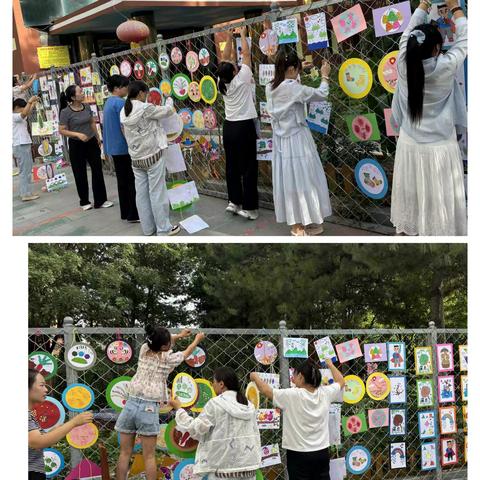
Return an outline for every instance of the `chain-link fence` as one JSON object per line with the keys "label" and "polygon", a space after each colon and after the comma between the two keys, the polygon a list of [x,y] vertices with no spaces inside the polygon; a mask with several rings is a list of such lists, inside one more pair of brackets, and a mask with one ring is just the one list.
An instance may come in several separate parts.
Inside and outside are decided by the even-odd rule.
{"label": "chain-link fence", "polygon": [[[458,329],[438,330],[432,324],[429,329],[362,330],[288,330],[282,320],[279,329],[247,330],[205,329],[206,337],[201,346],[207,352],[207,362],[199,369],[191,369],[184,363],[170,377],[170,382],[178,371],[184,371],[196,378],[212,379],[213,371],[217,366],[229,366],[237,372],[243,388],[247,387],[250,372],[255,371],[279,374],[282,387],[287,389],[290,385],[289,368],[301,359],[288,359],[283,357],[283,337],[300,337],[308,339],[310,357],[317,359],[313,342],[321,337],[329,336],[334,346],[357,337],[362,348],[366,344],[392,342],[405,342],[406,372],[387,371],[387,363],[366,363],[363,356],[339,365],[343,375],[356,375],[364,381],[375,368],[389,376],[403,376],[406,380],[406,401],[401,404],[389,404],[389,397],[381,401],[374,401],[366,395],[358,404],[342,403],[341,408],[342,417],[357,415],[370,409],[397,408],[406,410],[406,433],[399,436],[392,436],[389,427],[368,429],[347,437],[343,431],[331,448],[332,458],[343,458],[353,445],[364,445],[371,453],[371,467],[359,477],[365,479],[398,478],[466,478],[466,459],[463,455],[467,429],[460,377],[467,374],[460,371],[458,347],[467,344],[467,331]],[[67,317],[61,329],[44,328],[29,329],[29,351],[52,351],[52,344],[62,339],[67,349],[75,340],[87,343],[93,347],[98,355],[94,368],[81,372],[73,370],[64,362],[64,351],[59,348],[53,349],[58,361],[58,372],[49,382],[52,397],[61,401],[62,393],[68,385],[79,382],[91,387],[95,395],[95,402],[91,409],[95,413],[95,420],[100,432],[99,441],[106,446],[111,471],[115,465],[119,451],[117,435],[113,428],[118,414],[109,407],[106,397],[107,385],[115,378],[126,375],[131,377],[135,372],[139,349],[144,340],[143,328],[118,329],[110,328],[75,328],[71,318]],[[435,345],[453,343],[455,364],[454,369],[456,401],[447,405],[455,406],[458,428],[457,433],[445,436],[454,438],[457,443],[458,464],[442,468],[439,461],[436,471],[426,472],[421,469],[421,440],[419,435],[418,412],[422,410],[435,410],[439,421],[436,380],[439,375],[435,357]],[[434,407],[422,408],[417,407],[417,381],[420,377],[415,374],[414,347],[431,346],[433,353],[433,374],[427,377],[434,380]],[[99,450],[97,444],[85,450],[73,449],[64,440],[56,447],[64,454],[67,466],[58,478],[63,478],[83,457],[99,463]],[[117,365],[108,360],[105,351],[108,344],[120,336],[134,347],[134,360],[127,365]],[[254,348],[260,340],[272,342],[278,349],[278,356],[273,364],[266,366],[259,364],[254,355]],[[396,442],[406,442],[406,468],[391,469],[390,446]],[[282,452],[282,463],[262,469],[264,477],[271,480],[287,478],[284,453]],[[261,430],[262,446],[281,442],[281,429],[275,430]],[[261,397],[260,408],[272,408],[272,403]],[[435,440],[438,453],[441,439],[437,423]],[[178,341],[177,349],[185,348],[187,340]],[[347,478],[354,478],[353,474],[347,472]],[[331,440],[336,436],[330,431]]]}

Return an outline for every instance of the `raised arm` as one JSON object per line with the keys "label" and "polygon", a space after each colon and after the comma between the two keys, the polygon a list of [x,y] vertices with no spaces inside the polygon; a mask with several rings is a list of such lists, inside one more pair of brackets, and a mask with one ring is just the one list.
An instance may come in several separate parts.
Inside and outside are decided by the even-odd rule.
{"label": "raised arm", "polygon": [[302,85],[296,100],[302,103],[308,103],[314,101],[323,101],[327,99],[329,94],[329,77],[331,68],[328,62],[324,60],[322,63],[321,72],[321,78],[322,78],[320,86],[317,88],[310,87]]}
{"label": "raised arm", "polygon": [[468,24],[464,12],[460,9],[458,0],[446,0],[446,3],[450,11],[455,10],[453,14],[456,30],[455,29],[456,39],[454,44],[443,57],[443,61],[448,63],[452,68],[454,75],[458,69],[463,63],[467,55],[467,46],[468,42],[467,38],[468,34]]}
{"label": "raised arm", "polygon": [[189,357],[193,352],[200,342],[205,338],[205,334],[203,333],[197,333],[194,340],[182,353],[184,357],[185,358]]}
{"label": "raised arm", "polygon": [[343,376],[341,372],[336,368],[331,359],[326,359],[325,362],[327,366],[330,370],[331,371],[334,382],[339,384],[342,389],[345,385],[345,381]]}
{"label": "raised arm", "polygon": [[174,344],[178,339],[185,338],[191,335],[191,330],[189,329],[184,329],[178,334],[172,334],[171,337],[172,344]]}
{"label": "raised arm", "polygon": [[268,384],[264,382],[256,372],[252,372],[250,375],[250,380],[254,382],[262,395],[266,397],[271,400],[273,399],[273,389]]}
{"label": "raised arm", "polygon": [[242,64],[246,65],[251,68],[252,66],[251,57],[251,53],[247,38],[246,33],[247,32],[246,27],[242,27],[241,30],[241,40],[242,54],[243,58],[242,60]]}
{"label": "raised arm", "polygon": [[233,33],[232,31],[228,31],[227,33],[226,31],[227,36],[225,48],[223,52],[223,54],[222,61],[229,62],[233,61],[232,60],[233,44]]}
{"label": "raised arm", "polygon": [[20,89],[22,92],[28,90],[32,86],[34,81],[37,77],[36,74],[32,74],[34,75],[30,76],[29,80],[24,83],[25,84],[20,85]]}
{"label": "raised arm", "polygon": [[28,117],[33,109],[36,103],[39,99],[39,97],[35,96],[31,96],[27,103],[27,104],[20,113],[21,117],[24,119]]}
{"label": "raised arm", "polygon": [[173,106],[160,106],[149,104],[145,108],[147,109],[145,117],[157,120],[160,120],[171,116],[176,113]]}

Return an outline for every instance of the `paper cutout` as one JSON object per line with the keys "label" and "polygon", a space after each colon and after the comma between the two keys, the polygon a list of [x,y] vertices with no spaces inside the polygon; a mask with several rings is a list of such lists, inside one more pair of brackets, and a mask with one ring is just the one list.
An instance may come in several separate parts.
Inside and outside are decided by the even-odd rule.
{"label": "paper cutout", "polygon": [[433,381],[434,380],[428,379],[417,380],[416,384],[417,388],[417,405],[420,409],[422,407],[433,406],[434,404]]}
{"label": "paper cutout", "polygon": [[168,97],[172,95],[172,86],[170,81],[165,79],[160,82],[159,88],[162,94],[163,95]]}
{"label": "paper cutout", "polygon": [[370,429],[375,428],[389,427],[389,408],[384,408],[382,409],[376,409],[368,410],[368,420]]}
{"label": "paper cutout", "polygon": [[135,77],[137,80],[141,80],[144,78],[145,72],[145,67],[142,61],[138,59],[134,62],[133,67],[133,73]]}
{"label": "paper cutout", "polygon": [[274,409],[258,409],[256,413],[257,424],[259,429],[280,429],[280,411],[279,407]]}
{"label": "paper cutout", "polygon": [[323,101],[321,102],[310,102],[309,107],[307,122],[309,128],[320,133],[324,134],[328,133],[329,122],[331,113],[332,105],[330,102]]}
{"label": "paper cutout", "polygon": [[273,157],[273,142],[272,138],[261,138],[256,140],[257,150],[257,161],[272,161]]}
{"label": "paper cutout", "polygon": [[93,367],[96,362],[96,353],[93,347],[88,344],[84,343],[75,343],[68,349],[65,358],[66,363],[72,368],[76,370],[83,371]]}
{"label": "paper cutout", "polygon": [[406,371],[406,351],[404,342],[388,342],[387,347],[389,367],[389,371]]}
{"label": "paper cutout", "polygon": [[196,382],[189,374],[183,373],[178,373],[174,379],[172,385],[172,397],[177,399],[181,402],[182,408],[190,407],[195,403],[198,397],[199,393],[198,387]]}
{"label": "paper cutout", "polygon": [[375,113],[367,113],[360,115],[348,115],[345,117],[349,131],[350,138],[353,142],[374,141],[380,140],[380,133],[377,122]]}
{"label": "paper cutout", "polygon": [[183,155],[179,144],[172,144],[168,146],[166,154],[166,168],[168,173],[176,173],[181,172],[186,170],[186,167]]}
{"label": "paper cutout", "polygon": [[254,351],[254,356],[258,362],[264,365],[271,365],[276,359],[278,354],[277,349],[273,343],[269,341],[262,340],[256,344]]}
{"label": "paper cutout", "polygon": [[415,347],[414,351],[415,361],[415,367],[416,375],[429,375],[433,374],[432,350],[431,347],[426,346],[424,347]]}
{"label": "paper cutout", "polygon": [[208,65],[210,62],[210,55],[209,51],[205,48],[201,48],[199,51],[198,56],[200,64],[200,65],[204,66],[208,66]]}
{"label": "paper cutout", "polygon": [[52,178],[46,180],[46,187],[48,192],[51,192],[61,190],[67,187],[68,183],[65,173],[61,173],[57,175],[56,175]]}
{"label": "paper cutout", "polygon": [[367,380],[366,385],[366,390],[369,397],[377,401],[385,399],[389,395],[391,387],[390,385],[390,381],[386,375],[382,373],[376,372],[370,375]]}
{"label": "paper cutout", "polygon": [[406,468],[406,446],[405,442],[400,442],[398,443],[393,443],[390,445],[390,449],[391,469],[395,469]]}
{"label": "paper cutout", "polygon": [[108,384],[106,392],[106,398],[108,403],[115,411],[119,412],[124,408],[128,398],[129,392],[129,384],[131,380],[131,376],[121,376],[114,379]]}
{"label": "paper cutout", "polygon": [[194,110],[192,118],[193,126],[198,129],[204,129],[205,127],[203,112],[200,110]]}
{"label": "paper cutout", "polygon": [[361,401],[365,394],[365,385],[362,379],[355,375],[348,375],[344,378],[345,382],[345,386],[343,392],[343,399],[346,403],[351,404],[357,403]]}
{"label": "paper cutout", "polygon": [[178,114],[181,118],[184,125],[184,129],[189,128],[192,126],[192,112],[189,108],[184,108],[180,110],[179,109]]}
{"label": "paper cutout", "polygon": [[64,423],[65,419],[65,410],[63,406],[59,401],[52,397],[47,396],[43,402],[35,405],[32,409],[32,413],[37,420],[41,428],[47,432]]}
{"label": "paper cutout", "polygon": [[441,448],[440,452],[441,460],[441,465],[443,466],[452,465],[458,463],[458,456],[457,443],[455,439],[451,438],[443,438],[439,441],[441,441]]}
{"label": "paper cutout", "polygon": [[461,397],[463,402],[467,402],[468,400],[468,376],[466,375],[462,375],[461,378]]}
{"label": "paper cutout", "polygon": [[440,407],[439,411],[440,435],[448,434],[452,434],[457,432],[457,427],[455,406],[449,406],[445,407]]}
{"label": "paper cutout", "polygon": [[269,83],[274,79],[275,71],[275,65],[273,64],[260,64],[259,67],[259,84],[263,86],[265,86]]}
{"label": "paper cutout", "polygon": [[261,380],[268,384],[271,387],[275,389],[279,389],[280,387],[280,374],[261,372],[256,372],[259,376]]}
{"label": "paper cutout", "polygon": [[145,66],[145,70],[147,77],[151,78],[155,78],[158,72],[158,67],[157,63],[153,60],[152,61],[151,59],[146,61]]}
{"label": "paper cutout", "polygon": [[330,338],[328,336],[318,339],[314,343],[315,348],[320,361],[323,362],[327,359],[331,359],[333,362],[337,362],[337,356]]}
{"label": "paper cutout", "polygon": [[113,363],[121,365],[129,362],[133,357],[133,349],[130,344],[123,340],[114,340],[107,346],[106,351],[106,355],[109,360]]}
{"label": "paper cutout", "polygon": [[344,93],[353,98],[358,99],[364,98],[370,92],[373,82],[373,75],[370,66],[364,61],[358,58],[352,58],[345,61],[341,66],[339,70],[339,83]]}
{"label": "paper cutout", "polygon": [[185,58],[187,68],[189,72],[193,73],[197,71],[200,65],[199,58],[196,52],[192,51],[188,51]]}
{"label": "paper cutout", "polygon": [[28,357],[29,368],[35,370],[43,376],[47,380],[51,378],[56,375],[58,369],[58,365],[57,358],[49,353],[41,351],[35,351],[30,353]]}
{"label": "paper cutout", "polygon": [[204,109],[203,113],[203,117],[204,125],[206,129],[213,129],[217,128],[217,118],[214,110],[210,107]]}
{"label": "paper cutout", "polygon": [[419,437],[422,441],[424,439],[435,438],[436,434],[436,424],[435,411],[431,410],[426,411],[422,411],[418,412],[418,421]]}
{"label": "paper cutout", "polygon": [[373,16],[375,32],[376,37],[381,37],[387,35],[402,33],[407,27],[411,17],[411,9],[409,0],[394,5],[390,5],[373,10]]}
{"label": "paper cutout", "polygon": [[331,19],[332,26],[338,43],[339,43],[366,29],[367,27],[361,6],[358,4],[353,7],[343,12],[339,15]]}
{"label": "paper cutout", "polygon": [[260,112],[260,120],[262,123],[271,124],[272,122],[272,118],[270,114],[268,113],[267,108],[267,102],[259,102]]}
{"label": "paper cutout", "polygon": [[468,346],[466,345],[459,345],[458,350],[459,348],[459,355],[460,371],[468,371]]}
{"label": "paper cutout", "polygon": [[62,395],[62,402],[68,410],[75,412],[82,412],[87,410],[93,405],[95,398],[94,392],[89,386],[79,383],[69,385],[63,392]]}
{"label": "paper cutout", "polygon": [[360,475],[366,472],[370,468],[371,464],[371,456],[370,452],[367,448],[360,445],[355,445],[348,450],[346,457],[346,462],[347,470],[351,473],[356,475]]}
{"label": "paper cutout", "polygon": [[216,394],[211,383],[207,379],[197,378],[195,381],[197,385],[198,391],[198,395],[196,400],[194,404],[191,408],[192,411],[198,413],[202,412],[204,408],[208,401],[216,396]]}
{"label": "paper cutout", "polygon": [[382,362],[387,361],[387,350],[386,343],[375,343],[371,344],[364,344],[364,358],[366,363],[375,362]]}
{"label": "paper cutout", "polygon": [[325,13],[321,12],[321,13],[310,15],[304,15],[304,21],[307,37],[307,46],[309,50],[315,50],[329,47],[329,43],[328,38],[326,22]]}
{"label": "paper cutout", "polygon": [[112,65],[109,70],[110,77],[111,76],[116,75],[120,75],[120,68],[116,65]]}
{"label": "paper cutout", "polygon": [[[447,5],[443,0],[442,5],[432,5],[430,12],[428,16],[429,21],[435,21],[442,37],[443,41],[442,49],[443,48],[447,49],[454,45],[456,38],[456,33],[455,22],[452,17],[452,15]],[[459,6],[463,6],[461,2]]]}
{"label": "paper cutout", "polygon": [[201,95],[200,88],[198,82],[191,82],[188,86],[188,98],[194,102],[199,102],[201,99]]}
{"label": "paper cutout", "polygon": [[261,447],[261,461],[260,468],[264,468],[270,466],[276,465],[282,463],[279,446],[278,444],[272,444],[270,445],[266,445]]}
{"label": "paper cutout", "polygon": [[167,52],[162,52],[161,54],[160,52],[158,59],[158,63],[160,67],[162,70],[166,70],[169,68],[170,64],[170,59]]}
{"label": "paper cutout", "polygon": [[258,388],[254,382],[249,382],[246,389],[246,398],[252,403],[256,410],[258,410],[260,403],[260,394]]}
{"label": "paper cutout", "polygon": [[436,470],[437,466],[437,451],[436,442],[429,442],[421,444],[421,467],[422,471]]}
{"label": "paper cutout", "polygon": [[274,31],[270,29],[265,29],[260,36],[259,41],[259,47],[261,51],[264,55],[270,56],[274,56],[278,50],[279,40],[278,36]]}
{"label": "paper cutout", "polygon": [[61,472],[65,466],[64,458],[61,452],[56,449],[52,448],[44,448],[43,451],[43,456],[45,468],[45,474],[46,478],[53,478]]}
{"label": "paper cutout", "polygon": [[126,59],[122,61],[120,65],[120,74],[126,77],[130,77],[132,73],[132,67],[131,63],[127,60]]}
{"label": "paper cutout", "polygon": [[384,114],[386,126],[386,132],[387,136],[399,136],[400,128],[398,124],[395,120],[392,113],[392,109],[388,108],[390,109],[384,109]]}
{"label": "paper cutout", "polygon": [[179,222],[182,227],[188,232],[186,233],[193,234],[199,231],[209,228],[209,226],[202,218],[197,215],[193,215]]}
{"label": "paper cutout", "polygon": [[345,437],[348,437],[354,434],[361,433],[367,431],[367,423],[364,411],[359,413],[348,417],[342,417],[342,426]]}
{"label": "paper cutout", "polygon": [[388,191],[388,181],[384,169],[376,160],[369,158],[365,158],[356,165],[355,172],[355,177],[358,187],[365,196],[375,199],[380,199],[385,197]]}
{"label": "paper cutout", "polygon": [[167,193],[169,198],[170,203],[172,210],[178,210],[182,208],[190,205],[195,202],[199,200],[199,196],[194,180],[186,183],[177,185],[175,188],[168,189]]}
{"label": "paper cutout", "polygon": [[388,53],[384,56],[379,65],[378,70],[378,74],[379,80],[382,86],[390,93],[394,93],[395,91],[398,79],[397,62],[397,58],[399,51],[397,50]]}
{"label": "paper cutout", "polygon": [[407,426],[406,413],[406,409],[390,409],[390,435],[392,436],[405,435]]}
{"label": "paper cutout", "polygon": [[175,47],[171,50],[171,54],[170,56],[172,63],[176,65],[180,64],[183,58],[183,56],[182,52],[179,47]]}
{"label": "paper cutout", "polygon": [[80,85],[85,86],[83,85],[88,85],[92,84],[92,72],[91,67],[88,66],[79,70],[80,80]]}
{"label": "paper cutout", "polygon": [[442,373],[443,372],[450,372],[454,370],[453,345],[454,344],[437,344],[436,347],[437,362],[438,372]]}
{"label": "paper cutout", "polygon": [[64,480],[102,480],[102,472],[100,467],[96,464],[85,458],[80,461],[80,462],[77,466],[72,469],[70,473]]}
{"label": "paper cutout", "polygon": [[336,345],[336,349],[338,357],[340,363],[345,363],[356,358],[363,356],[359,343],[358,339],[356,338]]}
{"label": "paper cutout", "polygon": [[217,88],[216,82],[212,77],[207,75],[202,78],[199,85],[201,94],[201,97],[204,102],[210,105],[214,103],[217,98],[218,93]]}
{"label": "paper cutout", "polygon": [[189,77],[184,74],[180,73],[173,76],[172,81],[172,88],[173,94],[177,99],[181,100],[185,100],[188,96],[188,88],[190,81]]}
{"label": "paper cutout", "polygon": [[88,423],[83,425],[75,427],[66,435],[66,440],[72,447],[80,449],[85,449],[90,447],[95,444],[98,438],[99,434],[98,428],[92,423]]}
{"label": "paper cutout", "polygon": [[308,358],[308,338],[283,338],[283,356],[286,358]]}
{"label": "paper cutout", "polygon": [[279,45],[290,43],[297,43],[299,40],[298,29],[298,25],[296,17],[292,17],[287,19],[274,22],[272,22],[272,29],[278,37],[278,41]]}
{"label": "paper cutout", "polygon": [[195,440],[187,433],[183,433],[176,429],[176,422],[173,418],[168,424],[165,433],[165,442],[169,453],[170,453],[182,458],[194,458],[196,450],[199,442]]}

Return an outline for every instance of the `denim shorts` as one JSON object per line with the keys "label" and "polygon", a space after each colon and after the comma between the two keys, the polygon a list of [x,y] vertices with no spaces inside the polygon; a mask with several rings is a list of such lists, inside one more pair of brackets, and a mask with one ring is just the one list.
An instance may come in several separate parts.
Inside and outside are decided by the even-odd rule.
{"label": "denim shorts", "polygon": [[158,402],[145,400],[134,397],[129,397],[124,408],[121,412],[118,418],[115,426],[115,430],[120,433],[135,434],[146,436],[157,436],[160,430],[159,413],[159,406]]}

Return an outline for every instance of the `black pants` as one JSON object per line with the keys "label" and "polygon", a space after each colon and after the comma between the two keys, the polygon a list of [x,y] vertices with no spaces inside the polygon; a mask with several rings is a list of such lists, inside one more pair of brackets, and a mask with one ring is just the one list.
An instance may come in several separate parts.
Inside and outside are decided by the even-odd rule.
{"label": "black pants", "polygon": [[329,462],[330,460],[328,448],[323,450],[311,452],[300,452],[289,450],[287,450],[287,468],[289,480],[330,480],[329,469]]}
{"label": "black pants", "polygon": [[258,208],[258,192],[257,188],[258,176],[258,164],[256,150],[256,141],[257,137],[255,125],[253,120],[239,121],[231,121],[225,120],[223,127],[223,139],[226,157],[226,176],[229,201],[241,206],[246,210],[254,210]]}
{"label": "black pants", "polygon": [[107,195],[104,180],[102,168],[101,152],[95,136],[87,142],[83,142],[79,140],[70,138],[69,141],[69,148],[70,160],[79,197],[81,206],[89,204],[89,190],[87,172],[87,161],[90,166],[92,178],[92,186],[94,201],[94,207],[99,208],[107,199]]}
{"label": "black pants", "polygon": [[136,205],[136,199],[135,180],[132,167],[131,157],[127,154],[125,155],[114,155],[112,156],[116,173],[121,219],[124,220],[134,221],[139,219],[139,217]]}
{"label": "black pants", "polygon": [[32,472],[28,472],[28,480],[44,480],[46,479],[46,475],[44,473]]}

